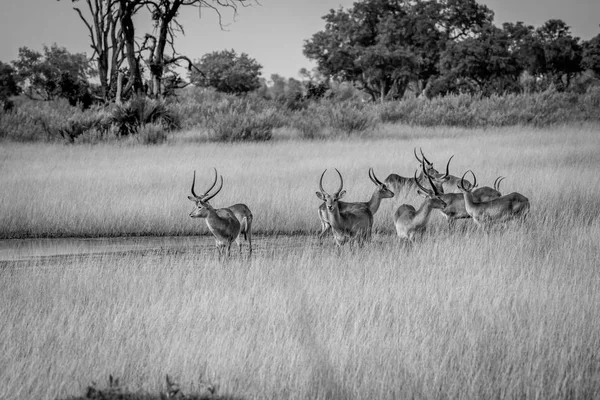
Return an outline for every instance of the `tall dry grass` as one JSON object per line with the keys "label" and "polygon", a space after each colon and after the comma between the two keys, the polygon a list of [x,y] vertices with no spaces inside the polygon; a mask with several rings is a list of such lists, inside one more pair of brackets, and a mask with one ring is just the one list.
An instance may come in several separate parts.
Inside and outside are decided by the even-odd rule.
{"label": "tall dry grass", "polygon": [[[421,202],[417,197],[385,202],[375,217],[378,234],[374,243],[360,250],[338,252],[331,243],[318,247],[301,235],[297,247],[267,246],[248,262],[237,257],[222,264],[210,253],[194,249],[181,253],[165,251],[85,257],[50,258],[0,264],[0,398],[54,399],[82,393],[86,385],[114,374],[132,391],[164,391],[164,373],[170,373],[188,393],[203,382],[219,385],[219,393],[247,398],[384,399],[510,398],[585,399],[600,397],[600,317],[600,260],[599,140],[597,125],[546,129],[501,129],[475,130],[389,126],[376,139],[317,142],[277,141],[268,144],[206,145],[176,144],[151,148],[107,146],[80,147],[17,145],[3,146],[0,152],[0,227],[4,237],[56,235],[181,234],[206,232],[202,224],[187,217],[192,207],[187,198],[193,168],[203,171],[202,183],[208,185],[213,164],[225,177],[225,187],[213,203],[218,206],[244,200],[254,212],[256,230],[267,234],[317,231],[315,186],[322,169],[337,167],[344,173],[349,199],[366,199],[373,188],[366,175],[371,165],[382,180],[390,171],[410,176],[416,167],[411,148],[419,146],[440,166],[454,153],[452,172],[474,169],[480,182],[492,182],[497,175],[508,176],[502,191],[519,191],[531,199],[532,209],[525,223],[483,235],[474,228],[450,232],[436,213],[429,235],[413,246],[405,246],[392,235],[391,215],[398,202]],[[333,174],[327,177],[326,186],[336,186]]]}
{"label": "tall dry grass", "polygon": [[154,252],[145,255],[57,258],[4,265],[0,274],[1,362],[0,398],[54,399],[82,393],[89,382],[103,380],[110,374],[119,377],[129,391],[157,392],[164,389],[164,373],[174,376],[188,394],[203,383],[218,386],[218,393],[249,399],[340,399],[555,398],[586,399],[599,397],[600,305],[598,261],[600,225],[597,219],[586,225],[571,223],[549,231],[541,221],[484,237],[473,230],[456,237],[445,232],[428,236],[415,247],[403,246],[387,235],[363,250],[337,252],[333,246],[314,247],[302,243],[291,249],[272,247],[257,253],[250,263],[236,258],[220,264],[214,256],[192,251],[182,254]]}
{"label": "tall dry grass", "polygon": [[[163,235],[188,235],[206,231],[203,224],[188,217],[192,205],[187,198],[190,191],[193,170],[197,169],[199,190],[211,183],[213,165],[224,176],[224,189],[212,202],[217,208],[244,201],[255,214],[254,230],[264,233],[309,233],[319,229],[316,211],[319,201],[314,194],[318,187],[318,178],[325,168],[338,168],[344,175],[348,201],[366,201],[375,188],[368,179],[368,168],[372,166],[381,181],[391,172],[411,177],[418,165],[412,154],[413,147],[421,147],[441,171],[450,155],[455,154],[450,171],[457,174],[472,168],[481,184],[491,184],[498,175],[507,177],[502,188],[505,192],[518,191],[531,199],[533,218],[545,218],[549,215],[565,216],[566,220],[588,208],[595,209],[599,202],[597,195],[600,139],[597,125],[555,127],[550,129],[516,128],[473,130],[450,128],[423,128],[389,125],[370,140],[318,141],[278,141],[256,144],[177,143],[155,147],[125,147],[116,145],[72,146],[32,144],[7,144],[0,149],[0,237]],[[375,219],[376,230],[392,232],[391,215],[400,202],[421,203],[421,197],[412,196],[393,201],[385,200]],[[325,186],[337,187],[336,174],[326,175]]]}

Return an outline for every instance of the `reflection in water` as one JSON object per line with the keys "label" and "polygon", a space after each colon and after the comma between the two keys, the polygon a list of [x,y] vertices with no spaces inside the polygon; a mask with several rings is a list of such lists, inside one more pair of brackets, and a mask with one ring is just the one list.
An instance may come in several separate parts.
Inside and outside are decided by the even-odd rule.
{"label": "reflection in water", "polygon": [[[77,255],[81,256],[114,253],[151,253],[155,252],[182,253],[206,251],[210,253],[215,247],[213,236],[186,236],[184,237],[132,237],[110,238],[67,238],[45,239],[18,239],[0,240],[0,261],[11,261],[28,260],[45,257]],[[291,236],[287,235],[279,236],[274,235],[270,236],[253,235],[253,249],[255,253],[271,252],[281,249],[305,248],[307,246],[318,246],[317,236]],[[232,243],[232,254],[237,254],[237,245]],[[244,242],[243,252],[247,253],[247,242]]]}

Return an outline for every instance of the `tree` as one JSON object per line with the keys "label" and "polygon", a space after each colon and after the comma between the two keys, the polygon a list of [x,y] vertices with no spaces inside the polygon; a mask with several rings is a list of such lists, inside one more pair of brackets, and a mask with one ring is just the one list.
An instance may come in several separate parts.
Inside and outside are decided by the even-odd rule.
{"label": "tree", "polygon": [[17,83],[16,71],[10,64],[4,63],[0,60],[0,101],[5,101],[9,99],[9,97],[19,94],[21,90]]}
{"label": "tree", "polygon": [[31,50],[26,47],[20,47],[18,59],[12,62],[17,71],[18,83],[26,88],[25,94],[33,98],[48,100],[58,97],[67,98],[72,105],[76,104],[88,91],[88,78],[94,76],[94,71],[85,53],[70,53],[63,47],[54,44],[50,47],[43,46],[44,54]]}
{"label": "tree", "polygon": [[[170,84],[180,84],[181,80],[169,73],[172,68],[178,66],[181,61],[187,62],[189,70],[194,67],[189,57],[177,53],[175,45],[176,34],[184,34],[183,26],[177,20],[179,13],[185,8],[196,8],[199,12],[203,9],[215,10],[222,28],[222,11],[226,9],[231,10],[235,16],[239,6],[246,6],[249,0],[86,0],[90,13],[92,23],[79,9],[75,9],[88,29],[99,68],[101,80],[107,81],[103,84],[105,94],[108,87],[114,88],[116,71],[120,70],[123,61],[127,61],[127,82],[122,92],[141,94],[146,92],[143,78],[144,70],[142,62],[146,65],[149,76],[148,94],[158,98],[172,88],[163,86],[165,78]],[[154,26],[154,34],[140,35],[136,30],[135,19],[147,11]],[[144,37],[142,44],[136,41],[136,37]],[[80,0],[70,0],[75,3]]]}
{"label": "tree", "polygon": [[535,71],[554,84],[559,89],[568,88],[573,76],[581,72],[582,52],[582,48],[577,37],[573,37],[570,32],[570,28],[563,20],[551,19],[536,30],[536,34],[540,41],[545,60],[545,64]]}
{"label": "tree", "polygon": [[493,14],[489,9],[473,0],[449,0],[442,2],[430,2],[403,0],[363,0],[355,3],[351,9],[332,10],[322,18],[326,21],[325,29],[313,35],[304,45],[304,54],[317,62],[319,70],[329,78],[354,82],[374,99],[398,98],[402,96],[412,80],[426,81],[438,74],[437,64],[441,52],[449,41],[462,39],[472,34],[474,29],[491,22]]}
{"label": "tree", "polygon": [[473,93],[482,93],[488,95],[494,93],[500,93],[519,90],[519,77],[523,69],[519,64],[516,58],[510,51],[511,40],[507,32],[490,24],[483,28],[476,37],[467,38],[461,41],[449,43],[441,58],[440,64],[441,78],[446,84],[446,91],[467,91]]}
{"label": "tree", "polygon": [[[95,61],[101,88],[101,97],[107,100],[114,98],[117,87],[118,72],[124,60],[123,47],[124,47],[123,32],[119,24],[121,12],[119,4],[116,0],[86,0],[88,12],[84,13],[79,7],[73,7],[88,29],[90,39],[93,52],[90,58]],[[80,0],[72,0],[75,3]]]}
{"label": "tree", "polygon": [[233,50],[216,51],[205,55],[199,60],[195,62],[196,69],[203,72],[193,71],[190,72],[190,81],[198,86],[207,87],[213,87],[218,91],[233,94],[241,94],[256,90],[260,87],[260,78],[262,66],[244,52],[239,55]]}
{"label": "tree", "polygon": [[585,69],[593,71],[596,75],[600,75],[600,34],[599,34],[590,40],[583,43],[582,61],[581,66]]}

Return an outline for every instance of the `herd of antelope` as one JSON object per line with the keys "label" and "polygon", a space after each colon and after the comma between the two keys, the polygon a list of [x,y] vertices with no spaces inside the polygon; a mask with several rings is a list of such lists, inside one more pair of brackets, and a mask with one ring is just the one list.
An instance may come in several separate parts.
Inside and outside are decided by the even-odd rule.
{"label": "herd of antelope", "polygon": [[[520,193],[514,192],[503,196],[499,190],[500,183],[504,178],[499,176],[491,187],[478,187],[475,175],[470,169],[459,178],[449,173],[449,166],[453,156],[448,160],[445,173],[439,173],[420,149],[421,159],[415,149],[414,154],[420,165],[420,173],[415,172],[414,177],[405,177],[392,173],[382,183],[376,176],[372,168],[369,169],[369,178],[376,188],[368,202],[344,202],[340,200],[346,194],[342,174],[336,169],[340,183],[339,188],[332,194],[327,193],[323,186],[323,179],[327,170],[321,174],[317,196],[323,203],[318,207],[318,215],[321,222],[320,240],[331,230],[338,246],[355,242],[360,245],[370,241],[374,216],[383,199],[393,197],[403,191],[407,193],[414,191],[425,199],[417,210],[413,205],[405,204],[398,207],[393,216],[394,223],[398,237],[414,242],[416,235],[425,232],[432,209],[438,209],[444,215],[451,228],[457,219],[471,218],[486,233],[490,226],[526,216],[530,207],[529,200]],[[192,195],[187,197],[197,205],[189,216],[195,218],[204,218],[208,228],[214,236],[219,255],[230,255],[231,245],[235,240],[241,253],[242,249],[242,237],[248,241],[249,253],[252,254],[251,228],[253,217],[249,208],[244,204],[235,204],[225,208],[215,209],[208,202],[219,193],[223,186],[223,178],[220,176],[220,184],[214,193],[210,193],[217,183],[218,175],[215,168],[214,181],[208,190],[199,196],[195,192],[195,170],[191,189]],[[469,172],[473,178],[472,183],[464,178]]]}

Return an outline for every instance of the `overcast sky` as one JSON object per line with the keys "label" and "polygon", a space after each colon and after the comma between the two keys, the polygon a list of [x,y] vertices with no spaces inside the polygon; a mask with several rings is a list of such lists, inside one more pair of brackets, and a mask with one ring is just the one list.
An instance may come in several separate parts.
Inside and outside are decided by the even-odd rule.
{"label": "overcast sky", "polygon": [[[235,22],[230,13],[224,13],[224,21],[230,23],[226,31],[220,30],[216,14],[206,11],[200,15],[194,9],[179,18],[186,30],[186,37],[180,37],[177,42],[178,51],[195,60],[205,54],[216,50],[233,49],[239,53],[244,52],[257,60],[263,67],[263,76],[268,78],[273,72],[288,77],[298,77],[298,71],[303,67],[311,69],[314,65],[302,55],[303,42],[324,27],[324,21],[320,18],[332,8],[351,7],[355,0],[260,0],[260,6],[241,8]],[[2,0],[3,6],[0,15],[0,61],[6,62],[16,59],[19,47],[25,46],[40,51],[43,44],[50,45],[54,43],[67,48],[71,52],[85,52],[91,55],[87,30],[74,11],[70,0]],[[600,33],[600,0],[479,0],[495,12],[495,23],[522,21],[535,27],[552,18],[562,19],[571,26],[573,34],[587,40]],[[86,4],[83,0],[76,4],[83,8]]]}

